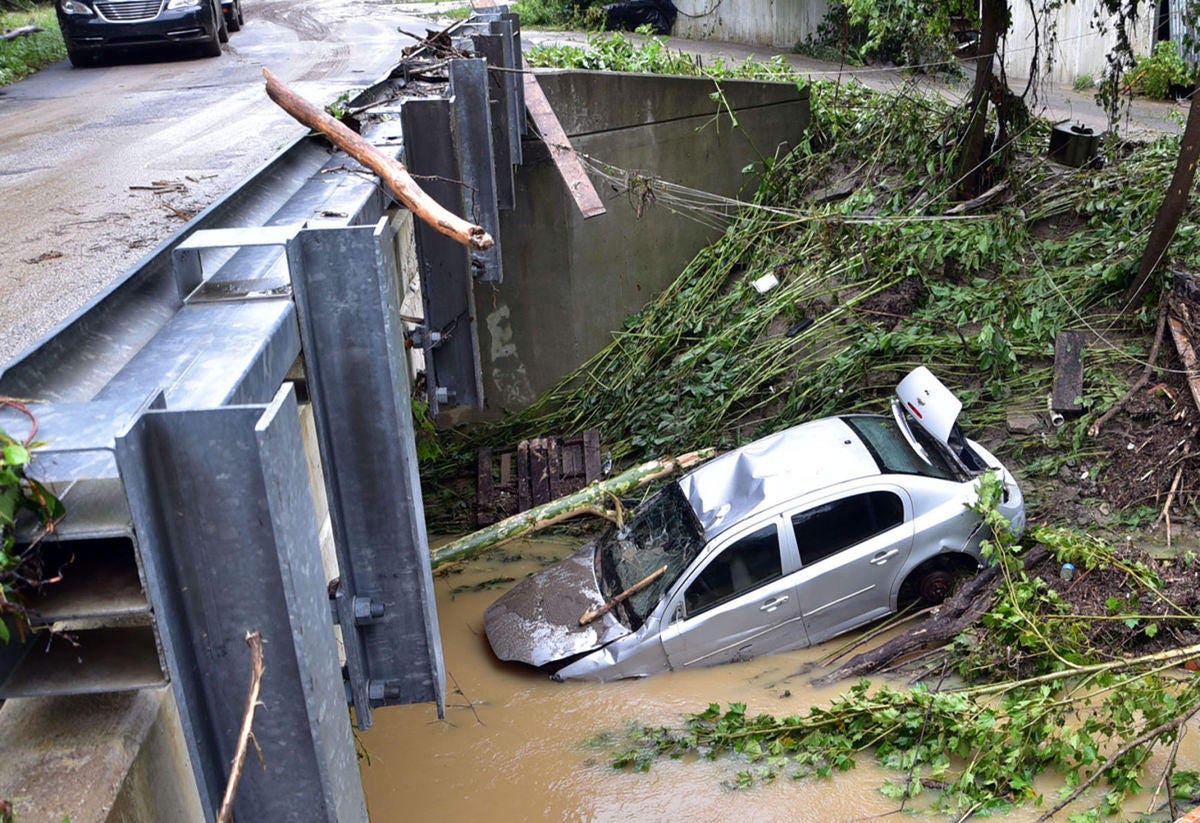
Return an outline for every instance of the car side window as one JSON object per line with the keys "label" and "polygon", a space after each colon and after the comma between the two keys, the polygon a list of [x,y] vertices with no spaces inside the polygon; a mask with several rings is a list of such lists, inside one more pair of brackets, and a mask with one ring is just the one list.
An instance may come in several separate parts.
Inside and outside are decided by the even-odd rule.
{"label": "car side window", "polygon": [[777,527],[772,524],[732,543],[710,562],[688,588],[684,597],[687,617],[693,616],[736,597],[782,575],[782,562]]}
{"label": "car side window", "polygon": [[887,491],[875,491],[850,496],[825,503],[795,515],[791,518],[802,565],[808,566],[860,542],[902,524],[904,520],[904,506],[898,494]]}

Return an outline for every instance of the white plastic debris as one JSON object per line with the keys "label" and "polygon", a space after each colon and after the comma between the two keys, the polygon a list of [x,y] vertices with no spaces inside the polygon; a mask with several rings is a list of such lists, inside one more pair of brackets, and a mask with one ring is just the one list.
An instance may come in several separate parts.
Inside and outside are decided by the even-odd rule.
{"label": "white plastic debris", "polygon": [[765,294],[779,285],[779,280],[774,274],[769,273],[752,282],[753,287],[761,294]]}

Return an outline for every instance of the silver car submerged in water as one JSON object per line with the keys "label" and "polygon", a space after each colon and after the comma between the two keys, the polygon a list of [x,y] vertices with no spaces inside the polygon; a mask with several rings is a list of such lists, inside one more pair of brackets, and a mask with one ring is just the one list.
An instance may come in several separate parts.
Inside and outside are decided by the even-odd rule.
{"label": "silver car submerged in water", "polygon": [[[1014,478],[992,454],[960,433],[956,420],[962,404],[923,366],[899,384],[892,416],[850,415],[807,422],[717,457],[660,490],[640,506],[623,528],[612,527],[574,554],[517,584],[485,612],[486,634],[497,657],[541,667],[558,677],[606,680],[733,661],[813,645],[898,610],[898,605],[917,598],[936,603],[947,596],[956,578],[980,568],[981,519],[970,507],[978,499],[980,474],[995,469],[1003,485],[1001,511],[1019,533],[1026,523],[1022,496]],[[581,617],[640,584],[645,585],[602,615],[581,625]]]}

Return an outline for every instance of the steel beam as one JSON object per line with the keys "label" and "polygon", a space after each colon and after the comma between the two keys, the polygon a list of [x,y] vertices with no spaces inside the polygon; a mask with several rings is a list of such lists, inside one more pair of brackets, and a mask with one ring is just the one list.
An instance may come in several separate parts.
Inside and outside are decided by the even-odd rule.
{"label": "steel beam", "polygon": [[357,723],[363,729],[371,724],[371,707],[401,703],[436,702],[440,716],[444,711],[444,673],[415,445],[392,232],[383,219],[376,226],[303,230],[288,244],[287,253],[299,318],[308,388],[312,401],[340,576],[336,599]]}
{"label": "steel beam", "polygon": [[[415,229],[427,332],[424,339],[430,408],[435,415],[442,404],[483,408],[482,374],[479,355],[473,280],[467,249],[419,220]],[[443,99],[406,100],[402,108],[403,129],[407,135],[421,134],[423,139],[410,141],[405,145],[405,158],[411,172],[430,196],[455,214],[464,215],[462,173],[451,124],[452,112],[449,102]]]}
{"label": "steel beam", "polygon": [[346,709],[294,390],[287,384],[269,404],[183,411],[148,411],[116,439],[117,458],[138,540],[141,564],[206,816],[213,820],[223,793],[242,718],[249,675],[248,632],[259,630],[265,639],[265,673],[253,729],[265,768],[248,763],[238,791],[234,816],[245,821],[367,821],[367,816]]}
{"label": "steel beam", "polygon": [[493,237],[494,245],[486,251],[472,250],[470,254],[471,273],[477,281],[500,283],[503,279],[501,260],[501,243],[496,192],[496,172],[494,167],[492,128],[490,113],[487,62],[483,59],[456,59],[449,66],[452,118],[451,124],[458,153],[461,172],[463,216],[481,225]]}

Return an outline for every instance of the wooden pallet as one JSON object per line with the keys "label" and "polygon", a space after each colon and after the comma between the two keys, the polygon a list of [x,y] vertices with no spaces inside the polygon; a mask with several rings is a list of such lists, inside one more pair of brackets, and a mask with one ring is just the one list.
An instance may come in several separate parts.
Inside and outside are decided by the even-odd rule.
{"label": "wooden pallet", "polygon": [[601,476],[601,457],[598,430],[588,430],[582,433],[567,437],[544,437],[521,441],[516,447],[495,452],[487,447],[478,452],[477,475],[477,520],[480,525],[486,525],[578,490]]}

